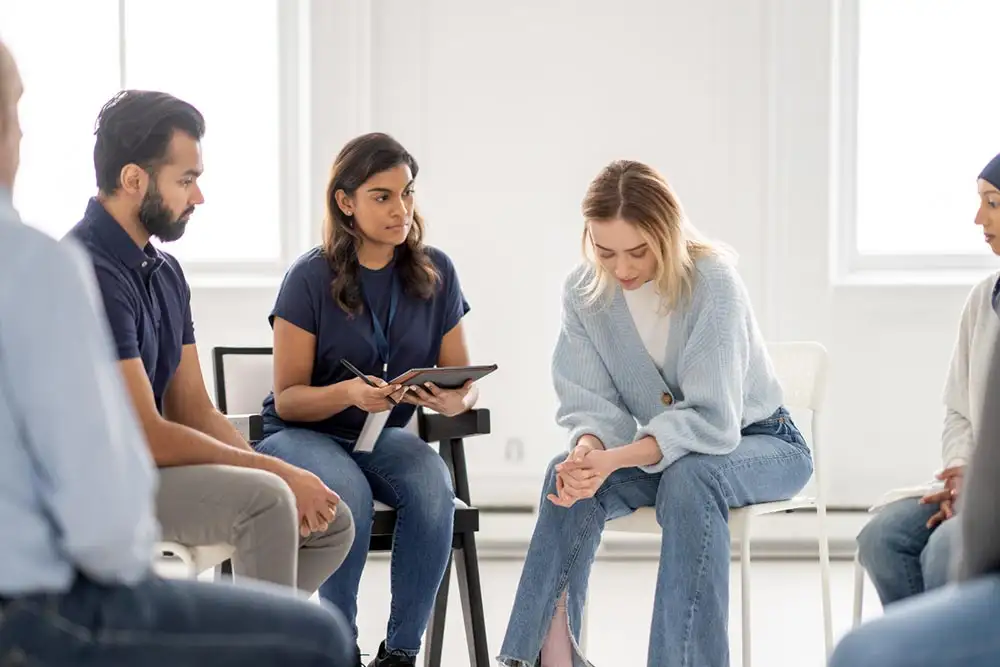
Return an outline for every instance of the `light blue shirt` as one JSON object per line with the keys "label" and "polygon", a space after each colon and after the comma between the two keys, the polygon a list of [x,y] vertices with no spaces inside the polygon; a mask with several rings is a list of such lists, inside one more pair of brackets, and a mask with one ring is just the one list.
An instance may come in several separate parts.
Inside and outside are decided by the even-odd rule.
{"label": "light blue shirt", "polygon": [[73,243],[59,242],[20,222],[7,190],[0,188],[0,528],[0,596],[11,597],[25,594],[68,591],[78,572],[100,583],[135,583],[149,572],[158,526],[154,514],[156,472],[119,372],[88,257]]}
{"label": "light blue shirt", "polygon": [[589,267],[578,268],[568,279],[564,288],[563,323],[553,360],[554,383],[559,402],[557,422],[570,431],[570,447],[585,433],[599,438],[607,448],[618,447],[649,436],[655,437],[663,456],[660,462],[642,469],[657,473],[688,453],[729,454],[741,443],[741,428],[770,417],[783,403],[782,391],[754,316],[745,286],[733,266],[722,258],[710,256],[696,260],[691,297],[670,313],[670,333],[662,369],[658,367],[643,344],[620,288],[609,298],[590,304],[582,292],[589,279]]}

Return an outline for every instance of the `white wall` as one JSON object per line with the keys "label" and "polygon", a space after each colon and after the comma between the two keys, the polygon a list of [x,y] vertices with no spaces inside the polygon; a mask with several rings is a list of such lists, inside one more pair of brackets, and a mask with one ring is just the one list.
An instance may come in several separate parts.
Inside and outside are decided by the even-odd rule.
{"label": "white wall", "polygon": [[[922,482],[936,467],[941,415],[940,392],[967,284],[944,286],[834,286],[830,281],[831,213],[834,204],[833,17],[828,0],[622,0],[618,2],[510,0],[499,5],[448,0],[385,0],[372,6],[361,0],[313,3],[309,50],[313,60],[309,166],[312,176],[311,220],[321,220],[323,186],[333,153],[351,136],[374,128],[394,133],[422,164],[417,197],[429,223],[430,242],[447,250],[457,265],[473,310],[466,322],[475,361],[499,363],[501,371],[483,383],[483,406],[493,410],[493,435],[468,442],[475,501],[496,504],[532,504],[545,463],[566,444],[552,421],[555,401],[549,379],[549,357],[559,327],[559,294],[562,278],[579,258],[582,225],[577,208],[589,180],[610,158],[627,157],[648,161],[662,170],[678,191],[690,216],[703,230],[735,247],[765,335],[772,339],[818,339],[829,347],[833,361],[827,441],[833,504],[864,505],[890,486]],[[216,344],[270,344],[265,320],[276,286],[232,290],[195,287],[194,308],[204,358]]]}
{"label": "white wall", "polygon": [[[864,504],[887,487],[919,483],[940,465],[941,395],[964,299],[976,276],[960,281],[924,276],[924,284],[884,285],[831,285],[831,221],[837,204],[834,192],[837,137],[832,112],[835,86],[831,3],[782,0],[773,4],[775,90],[774,121],[774,237],[778,242],[775,260],[778,269],[771,292],[775,305],[774,335],[783,338],[816,338],[828,345],[834,362],[831,389],[830,457],[833,501],[842,504]],[[942,223],[971,226],[974,209]]]}

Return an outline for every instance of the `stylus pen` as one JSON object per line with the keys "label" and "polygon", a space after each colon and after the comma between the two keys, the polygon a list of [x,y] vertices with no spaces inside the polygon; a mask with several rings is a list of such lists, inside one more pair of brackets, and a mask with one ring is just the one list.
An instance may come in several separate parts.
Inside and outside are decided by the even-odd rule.
{"label": "stylus pen", "polygon": [[[346,359],[342,358],[340,361],[348,370],[362,380],[371,387],[378,388],[378,386]],[[399,404],[390,396],[385,396],[391,405],[395,406]]]}

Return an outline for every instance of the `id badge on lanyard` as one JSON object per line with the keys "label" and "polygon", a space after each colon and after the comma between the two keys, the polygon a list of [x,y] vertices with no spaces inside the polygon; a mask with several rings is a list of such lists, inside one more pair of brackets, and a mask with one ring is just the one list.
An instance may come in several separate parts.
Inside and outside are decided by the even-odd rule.
{"label": "id badge on lanyard", "polygon": [[393,279],[391,288],[387,322],[383,325],[367,296],[362,289],[365,304],[371,316],[373,331],[373,338],[379,359],[382,380],[387,380],[390,344],[389,346],[389,337],[390,329],[396,312],[399,288]]}

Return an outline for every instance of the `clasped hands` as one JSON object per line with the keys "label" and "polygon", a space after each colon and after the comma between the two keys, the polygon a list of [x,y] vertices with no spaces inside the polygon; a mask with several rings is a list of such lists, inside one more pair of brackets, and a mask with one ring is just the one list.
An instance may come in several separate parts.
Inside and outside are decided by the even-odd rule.
{"label": "clasped hands", "polygon": [[593,444],[581,441],[567,456],[565,460],[555,466],[556,476],[556,494],[547,494],[547,499],[554,504],[567,509],[579,500],[593,497],[607,478],[616,468],[611,453]]}
{"label": "clasped hands", "polygon": [[944,488],[926,495],[920,499],[920,504],[938,504],[939,510],[927,521],[926,528],[932,529],[955,515],[955,508],[965,471],[965,465],[949,467],[939,473],[936,478],[944,482]]}

